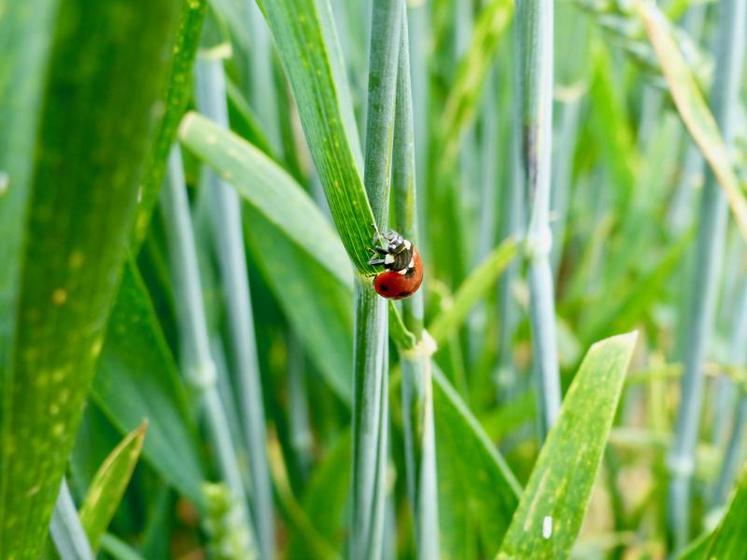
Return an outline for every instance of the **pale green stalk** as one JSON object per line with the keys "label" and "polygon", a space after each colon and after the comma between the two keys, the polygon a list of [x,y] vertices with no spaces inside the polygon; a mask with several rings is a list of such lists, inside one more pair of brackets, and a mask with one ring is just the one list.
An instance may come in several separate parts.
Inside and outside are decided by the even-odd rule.
{"label": "pale green stalk", "polygon": [[[695,453],[700,423],[704,380],[703,369],[714,320],[717,293],[728,213],[726,198],[709,169],[704,188],[700,209],[693,290],[682,381],[682,397],[678,413],[674,441],[668,459],[668,465],[671,475],[669,493],[668,524],[675,551],[683,548],[688,540],[690,509],[690,483],[694,467]],[[747,0],[726,0],[720,4],[720,14],[716,50],[716,73],[711,93],[711,108],[728,147],[732,143],[741,72],[744,61]]]}
{"label": "pale green stalk", "polygon": [[[402,374],[402,412],[404,427],[406,472],[408,493],[413,514],[417,558],[424,560],[438,560],[439,554],[438,501],[437,497],[435,441],[431,377],[431,351],[426,348],[423,338],[423,288],[402,302],[403,320],[408,330],[414,334],[418,351],[400,351],[400,361]],[[397,81],[395,128],[393,151],[392,187],[395,204],[395,217],[397,230],[418,247],[417,200],[413,115],[407,18],[403,17]]]}
{"label": "pale green stalk", "polygon": [[183,352],[182,364],[187,380],[201,399],[212,444],[214,445],[220,472],[242,517],[241,522],[246,528],[247,535],[254,542],[249,513],[246,503],[246,495],[226,416],[216,385],[216,368],[211,354],[194,237],[180,151],[175,145],[170,155],[168,169],[168,179],[161,193],[161,204],[165,223],[175,290],[175,297],[179,318],[179,326]]}
{"label": "pale green stalk", "polygon": [[526,241],[526,251],[529,262],[530,314],[532,329],[532,345],[538,403],[540,436],[543,440],[559,413],[561,399],[555,323],[555,309],[553,281],[549,258],[552,244],[552,234],[549,223],[552,134],[553,56],[553,0],[520,0],[518,4],[517,21],[519,44],[522,110],[521,114],[523,170],[530,213]]}
{"label": "pale green stalk", "polygon": [[50,532],[53,541],[61,560],[93,560],[95,557],[81,522],[66,480],[63,479],[51,519]]}
{"label": "pale green stalk", "polygon": [[[274,532],[272,490],[267,460],[265,419],[253,317],[242,227],[240,201],[236,191],[210,171],[207,176],[212,215],[211,222],[219,264],[234,359],[234,368],[238,384],[243,432],[249,460],[254,521],[262,558],[268,559],[274,557]],[[228,117],[225,92],[225,78],[221,59],[200,57],[197,62],[196,82],[198,107],[207,116],[219,124],[228,127]]]}
{"label": "pale green stalk", "polygon": [[[382,551],[387,456],[388,400],[388,335],[387,302],[376,294],[360,277],[356,277],[355,287],[353,434],[352,519],[350,553],[354,559],[378,558]],[[365,140],[364,183],[375,221],[380,230],[385,230],[388,223],[392,140],[394,128],[394,106],[398,55],[404,7],[404,0],[382,0],[374,4],[372,13],[366,135]]]}

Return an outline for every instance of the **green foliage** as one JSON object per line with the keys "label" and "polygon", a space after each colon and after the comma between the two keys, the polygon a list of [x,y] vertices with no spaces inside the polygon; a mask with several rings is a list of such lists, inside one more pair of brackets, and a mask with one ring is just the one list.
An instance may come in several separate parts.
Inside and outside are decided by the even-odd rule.
{"label": "green foliage", "polygon": [[[105,2],[61,1],[51,36],[48,70],[34,62],[30,69],[46,75],[34,141],[26,143],[27,123],[14,119],[23,143],[34,153],[33,169],[8,178],[10,189],[20,189],[29,207],[25,211],[20,202],[15,211],[26,218],[12,236],[22,240],[16,260],[1,264],[19,276],[11,283],[19,287],[8,319],[13,325],[3,332],[2,430],[0,501],[0,556],[36,558],[46,536],[46,527],[91,381],[125,253],[126,238],[131,227],[139,181],[153,118],[151,111],[165,78],[169,39],[177,8],[171,0],[148,3],[149,18],[141,18],[142,2]],[[18,33],[45,33],[45,29],[20,29]],[[139,40],[131,44],[122,39],[137,33]]]}
{"label": "green foliage", "polygon": [[108,330],[92,389],[92,397],[113,424],[125,434],[134,430],[145,420],[151,426],[143,448],[143,456],[168,482],[196,503],[200,503],[202,497],[200,485],[204,476],[199,452],[193,415],[189,413],[187,395],[183,383],[179,378],[176,365],[159,326],[158,317],[141,278],[132,264],[125,267],[117,298],[109,321]]}
{"label": "green foliage", "polygon": [[[744,431],[747,426],[744,337],[747,328],[744,76],[740,77],[747,0],[655,3],[611,0],[528,1],[184,0],[25,0],[0,2],[0,558],[115,558],[448,558],[742,558],[745,523]],[[393,228],[415,243],[425,265],[422,289],[404,301],[385,301],[372,290],[371,254],[375,228]],[[200,80],[191,76],[200,44]]]}
{"label": "green foliage", "polygon": [[500,549],[499,558],[514,558],[533,557],[538,558],[567,557],[575,541],[583,521],[620,396],[626,371],[630,362],[637,334],[631,333],[610,338],[596,344],[589,350],[565,398],[556,424],[547,437]]}
{"label": "green foliage", "polygon": [[100,467],[90,485],[85,499],[80,509],[80,520],[93,550],[99,549],[101,539],[118,507],[139,458],[147,428],[147,422],[143,422],[139,427],[125,437],[122,441],[109,455]]}

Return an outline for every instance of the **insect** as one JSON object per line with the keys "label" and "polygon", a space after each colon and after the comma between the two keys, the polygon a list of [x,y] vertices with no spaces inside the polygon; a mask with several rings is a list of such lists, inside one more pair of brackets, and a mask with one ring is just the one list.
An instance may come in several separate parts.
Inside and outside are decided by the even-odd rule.
{"label": "insect", "polygon": [[384,298],[393,299],[402,299],[410,296],[418,290],[422,282],[423,276],[423,265],[420,255],[414,245],[395,231],[390,231],[382,235],[377,232],[373,249],[376,254],[369,260],[369,264],[376,266],[382,266],[386,269],[376,275],[373,283],[375,291]]}

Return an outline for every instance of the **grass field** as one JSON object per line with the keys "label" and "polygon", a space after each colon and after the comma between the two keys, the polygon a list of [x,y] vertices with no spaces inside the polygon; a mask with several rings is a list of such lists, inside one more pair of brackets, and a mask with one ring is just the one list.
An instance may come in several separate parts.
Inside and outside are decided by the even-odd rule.
{"label": "grass field", "polygon": [[[746,559],[747,534],[747,0],[161,0],[0,0],[0,560],[320,559]],[[371,262],[389,230],[405,238],[381,263]],[[412,292],[422,271],[421,289],[399,301],[376,293]]]}

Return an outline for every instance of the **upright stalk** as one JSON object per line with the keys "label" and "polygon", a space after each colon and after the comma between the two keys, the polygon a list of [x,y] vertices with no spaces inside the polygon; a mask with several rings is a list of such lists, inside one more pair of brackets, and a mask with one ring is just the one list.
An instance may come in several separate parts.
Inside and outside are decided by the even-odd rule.
{"label": "upright stalk", "polygon": [[555,320],[554,286],[549,258],[552,244],[552,234],[549,223],[552,134],[553,56],[553,0],[518,0],[517,25],[520,60],[521,138],[522,161],[526,195],[530,214],[526,240],[526,252],[529,263],[530,315],[532,330],[532,345],[538,403],[540,437],[544,438],[558,415],[561,401]]}
{"label": "upright stalk", "polygon": [[[272,490],[267,459],[265,419],[248,275],[245,257],[240,201],[235,190],[212,172],[207,173],[212,215],[211,222],[219,264],[234,359],[234,369],[238,383],[241,419],[250,468],[252,509],[261,557],[268,560],[274,556],[274,540]],[[207,116],[223,126],[228,126],[228,114],[225,91],[225,77],[221,59],[200,57],[197,62],[196,82],[198,107]]]}
{"label": "upright stalk", "polygon": [[[381,553],[384,515],[385,475],[387,456],[388,386],[387,371],[388,329],[386,300],[381,298],[359,276],[355,283],[353,433],[353,455],[351,557],[356,559],[379,558]],[[376,223],[381,230],[385,229],[388,223],[392,136],[394,128],[394,103],[398,56],[404,7],[404,0],[382,0],[373,3],[370,49],[366,137],[365,142],[364,183]]]}
{"label": "upright stalk", "polygon": [[[701,202],[693,285],[687,342],[684,354],[684,371],[682,379],[682,396],[679,408],[673,445],[668,458],[670,475],[668,523],[674,549],[679,550],[687,543],[689,532],[690,502],[690,481],[694,467],[694,457],[700,423],[704,380],[703,367],[713,326],[727,221],[727,201],[709,169],[707,175]],[[720,14],[716,48],[716,71],[711,93],[711,108],[728,147],[733,141],[733,124],[736,117],[737,102],[745,49],[745,20],[747,16],[747,0],[725,0],[719,4]]]}
{"label": "upright stalk", "polygon": [[[416,337],[416,352],[400,352],[400,360],[402,375],[402,413],[404,421],[405,450],[407,485],[414,520],[417,558],[424,560],[435,560],[439,558],[438,504],[437,499],[435,441],[431,379],[431,355],[433,348],[428,348],[423,329],[423,292],[419,291],[402,303],[403,318],[406,326]],[[392,179],[392,185],[395,205],[394,214],[398,231],[417,246],[419,240],[417,214],[416,166],[407,18],[403,17],[398,69]]]}
{"label": "upright stalk", "polygon": [[168,179],[161,193],[161,202],[169,246],[172,272],[174,278],[175,296],[179,317],[179,327],[183,350],[182,365],[189,383],[201,399],[211,440],[214,446],[221,475],[229,490],[237,512],[246,531],[243,537],[247,550],[252,550],[254,543],[253,532],[237,456],[231,437],[229,426],[217,388],[215,364],[211,354],[189,204],[187,196],[180,150],[176,145],[171,151],[168,167]]}

